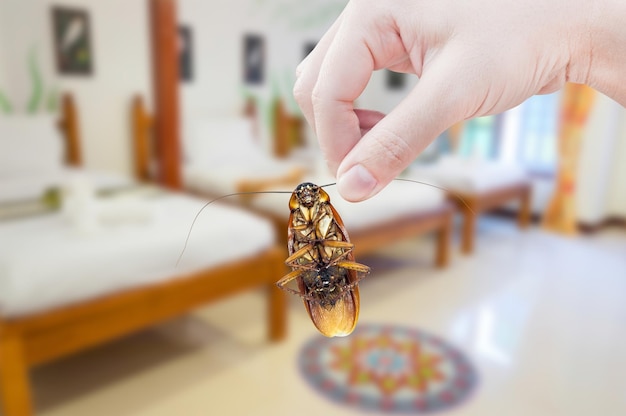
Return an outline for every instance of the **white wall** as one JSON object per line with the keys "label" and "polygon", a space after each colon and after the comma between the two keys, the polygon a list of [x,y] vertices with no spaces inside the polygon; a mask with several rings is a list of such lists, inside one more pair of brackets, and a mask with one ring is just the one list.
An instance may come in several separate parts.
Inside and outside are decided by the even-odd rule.
{"label": "white wall", "polygon": [[43,3],[33,0],[0,0],[0,49],[4,53],[2,65],[4,74],[3,89],[10,99],[15,111],[25,111],[28,102],[33,92],[28,63],[30,54],[35,50],[37,60],[44,82],[44,87],[46,91],[54,82],[50,31],[49,26],[49,14],[44,13],[48,10],[43,7]]}
{"label": "white wall", "polygon": [[[300,0],[259,2],[252,0],[216,0],[208,2],[201,0],[179,0],[179,22],[190,26],[193,32],[194,52],[194,81],[181,85],[181,97],[183,132],[188,135],[195,121],[208,117],[235,116],[241,114],[244,104],[244,94],[252,94],[260,102],[261,120],[266,122],[271,99],[275,96],[282,96],[290,111],[299,112],[291,94],[295,77],[295,69],[303,57],[305,43],[318,41],[339,13],[344,2],[333,0],[304,1]],[[265,38],[266,55],[265,82],[260,86],[245,86],[242,77],[242,55],[243,37],[245,33],[259,34]],[[268,126],[264,122],[261,138],[266,146],[270,145]]]}
{"label": "white wall", "polygon": [[180,0],[178,11],[179,23],[191,27],[193,39],[193,81],[181,84],[181,102],[183,119],[192,119],[210,116],[234,115],[241,111],[242,101],[239,93],[241,76],[240,64],[241,60],[241,34],[244,29],[244,22],[241,18],[242,10],[248,1],[236,0],[230,1],[224,0],[208,1],[200,0]]}
{"label": "white wall", "polygon": [[626,218],[626,109],[621,109],[619,128],[613,154],[612,169],[610,177],[609,190],[607,209],[608,215],[622,218]]}
{"label": "white wall", "polygon": [[[105,1],[73,0],[0,0],[0,12],[4,24],[0,25],[0,41],[5,51],[5,77],[10,83],[7,91],[17,109],[23,109],[31,93],[31,84],[26,65],[26,58],[31,47],[36,46],[39,64],[43,74],[46,87],[57,86],[61,92],[72,92],[78,104],[83,145],[83,156],[85,164],[88,168],[126,173],[131,173],[131,145],[129,117],[129,107],[132,94],[139,93],[151,98],[151,65],[147,5],[146,1],[109,0]],[[88,10],[91,26],[91,38],[94,61],[94,73],[90,76],[60,76],[56,71],[53,53],[51,8],[53,6],[76,6]]]}
{"label": "white wall", "polygon": [[7,84],[5,75],[7,62],[6,56],[4,42],[2,41],[3,37],[3,28],[6,26],[4,17],[5,13],[0,5],[0,91],[6,93]]}

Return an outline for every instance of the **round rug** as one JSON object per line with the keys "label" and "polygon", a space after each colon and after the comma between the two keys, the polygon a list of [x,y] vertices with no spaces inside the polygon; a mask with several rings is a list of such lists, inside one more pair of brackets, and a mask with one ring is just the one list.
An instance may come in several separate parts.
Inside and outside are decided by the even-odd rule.
{"label": "round rug", "polygon": [[326,338],[320,335],[307,342],[299,354],[299,367],[304,377],[317,391],[334,401],[363,409],[395,413],[425,413],[447,409],[462,402],[475,388],[478,378],[475,368],[463,353],[440,338],[413,328],[385,325],[374,325],[360,324],[350,336],[341,338]]}

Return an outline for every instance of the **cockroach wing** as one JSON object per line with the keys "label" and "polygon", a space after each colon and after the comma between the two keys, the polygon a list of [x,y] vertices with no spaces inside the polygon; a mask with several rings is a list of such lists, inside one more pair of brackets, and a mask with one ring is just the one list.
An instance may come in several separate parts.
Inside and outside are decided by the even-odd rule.
{"label": "cockroach wing", "polygon": [[346,290],[341,298],[332,307],[327,309],[318,303],[306,300],[304,302],[308,313],[312,321],[321,334],[328,337],[343,336],[349,335],[354,329],[358,321],[360,298],[358,288],[356,286],[351,290]]}

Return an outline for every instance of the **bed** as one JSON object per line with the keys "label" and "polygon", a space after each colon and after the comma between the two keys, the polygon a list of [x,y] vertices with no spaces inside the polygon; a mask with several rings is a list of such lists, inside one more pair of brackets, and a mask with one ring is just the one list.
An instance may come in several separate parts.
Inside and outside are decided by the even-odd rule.
{"label": "bed", "polygon": [[[65,97],[61,125],[66,146],[47,143],[38,133],[50,134],[51,119],[38,122],[0,124],[0,146],[13,146],[8,137],[26,126],[35,140],[26,148],[12,149],[13,161],[6,162],[8,152],[0,152],[0,182],[2,211],[7,215],[0,222],[0,398],[5,416],[26,416],[33,412],[28,372],[31,367],[98,345],[180,315],[213,300],[256,287],[266,287],[268,292],[268,337],[275,342],[285,337],[286,302],[284,294],[274,283],[284,273],[283,251],[276,247],[272,224],[248,212],[227,206],[215,205],[203,226],[196,227],[179,266],[175,266],[191,220],[205,201],[192,196],[168,192],[155,187],[140,187],[124,178],[93,174],[75,169],[58,168],[52,160],[47,165],[40,160],[33,163],[34,170],[27,169],[33,148],[47,147],[47,151],[37,153],[65,160],[71,166],[80,165],[80,150],[75,108],[71,97]],[[58,209],[58,191],[47,192],[40,198],[41,190],[59,183],[66,184],[69,177],[71,185],[63,188],[71,202]],[[94,205],[90,194],[96,193],[107,198]]]}
{"label": "bed", "polygon": [[530,180],[522,169],[513,165],[481,160],[462,158],[455,156],[445,156],[435,163],[426,165],[414,165],[409,170],[407,176],[414,179],[434,184],[450,190],[448,199],[456,204],[463,217],[461,247],[462,253],[471,254],[475,248],[475,238],[477,221],[480,214],[490,210],[504,207],[512,203],[517,203],[519,208],[517,218],[518,226],[523,229],[529,225],[531,214],[531,198],[532,188]]}
{"label": "bed", "polygon": [[[320,157],[316,158],[309,153],[299,159],[295,165],[278,159],[270,160],[259,156],[258,146],[252,144],[251,129],[244,123],[228,120],[223,122],[230,127],[222,129],[215,128],[202,131],[191,140],[192,150],[188,149],[184,153],[193,154],[196,159],[190,166],[206,173],[201,186],[192,182],[189,167],[186,173],[188,190],[209,198],[213,198],[236,192],[250,192],[270,190],[293,190],[299,183],[307,180],[319,184],[334,182],[333,178],[326,174],[327,169]],[[356,255],[362,255],[404,238],[430,233],[436,234],[435,264],[439,267],[445,267],[448,263],[454,209],[454,205],[445,199],[445,194],[440,190],[410,183],[395,182],[375,198],[367,202],[356,204],[346,203],[332,187],[327,189],[347,228],[355,248]],[[274,223],[275,231],[281,243],[286,246],[286,231],[289,214],[286,195],[276,195],[272,198],[266,195],[244,195],[237,198],[236,203],[268,218]],[[152,119],[139,97],[135,98],[132,109],[134,124],[136,150],[151,148],[151,139],[149,129]],[[292,118],[278,107],[275,120],[277,132],[289,131],[294,124]],[[151,166],[150,152],[135,151],[137,166]],[[194,139],[215,142],[205,148]],[[284,141],[286,133],[276,137],[275,141]],[[282,150],[289,145],[275,145]],[[295,170],[290,171],[285,166],[295,166]],[[221,123],[211,122],[215,127]],[[224,165],[222,159],[228,159]]]}
{"label": "bed", "polygon": [[[280,137],[280,144],[270,151],[261,145],[259,136],[255,132],[255,120],[248,110],[248,114],[240,117],[211,118],[189,122],[185,130],[182,171],[184,187],[187,191],[212,198],[227,194],[254,190],[259,183],[265,184],[270,183],[281,186],[300,180],[306,169],[302,160],[286,157],[288,152],[288,131],[293,123],[293,119],[280,112],[282,122],[277,124],[275,137]],[[136,176],[142,180],[149,181],[154,177],[153,141],[151,131],[153,120],[141,97],[137,96],[133,99],[132,110],[135,156]],[[286,127],[280,126],[287,123]]]}

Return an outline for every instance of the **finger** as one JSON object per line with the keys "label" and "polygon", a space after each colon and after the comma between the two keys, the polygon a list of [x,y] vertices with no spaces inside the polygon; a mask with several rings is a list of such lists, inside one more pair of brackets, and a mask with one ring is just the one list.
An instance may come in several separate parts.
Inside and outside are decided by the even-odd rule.
{"label": "finger", "polygon": [[315,123],[318,140],[332,172],[336,173],[340,162],[358,141],[361,137],[359,119],[354,110],[353,103],[366,87],[374,68],[374,60],[365,40],[361,35],[361,31],[350,27],[345,23],[337,31],[333,42],[330,46],[321,65],[317,81],[312,94]]}
{"label": "finger", "polygon": [[464,99],[472,88],[470,80],[461,79],[456,63],[461,55],[450,49],[439,54],[424,71],[420,80],[414,89],[394,110],[381,120],[359,141],[355,145],[341,163],[338,169],[338,189],[342,197],[350,201],[358,201],[366,199],[377,193],[413,161],[418,154],[444,130],[463,118],[467,111]]}
{"label": "finger", "polygon": [[317,81],[320,67],[330,45],[333,40],[342,20],[342,14],[338,18],[320,40],[315,47],[304,60],[300,63],[296,69],[296,80],[293,91],[294,97],[301,109],[307,121],[315,132],[315,121],[313,111],[313,106],[311,97],[314,86]]}

